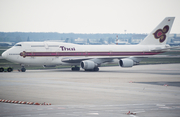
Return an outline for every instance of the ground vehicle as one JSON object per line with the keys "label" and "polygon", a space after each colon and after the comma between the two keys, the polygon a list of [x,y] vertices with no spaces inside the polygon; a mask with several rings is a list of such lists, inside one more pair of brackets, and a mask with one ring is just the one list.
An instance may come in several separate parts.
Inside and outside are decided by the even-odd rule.
{"label": "ground vehicle", "polygon": [[11,67],[0,67],[0,72],[12,72],[13,70],[13,68]]}

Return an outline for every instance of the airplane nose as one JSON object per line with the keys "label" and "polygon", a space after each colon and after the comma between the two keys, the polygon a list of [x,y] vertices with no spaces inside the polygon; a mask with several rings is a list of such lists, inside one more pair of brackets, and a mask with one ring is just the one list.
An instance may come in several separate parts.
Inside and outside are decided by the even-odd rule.
{"label": "airplane nose", "polygon": [[7,52],[3,52],[2,55],[2,56],[5,60],[7,56]]}

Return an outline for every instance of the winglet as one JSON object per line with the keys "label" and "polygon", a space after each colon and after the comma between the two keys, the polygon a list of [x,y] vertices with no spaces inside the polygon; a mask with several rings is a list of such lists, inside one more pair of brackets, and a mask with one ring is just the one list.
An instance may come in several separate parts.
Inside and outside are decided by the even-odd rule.
{"label": "winglet", "polygon": [[151,32],[141,43],[140,41],[139,45],[165,45],[169,36],[169,34],[171,30],[172,25],[174,21],[175,17],[167,17]]}

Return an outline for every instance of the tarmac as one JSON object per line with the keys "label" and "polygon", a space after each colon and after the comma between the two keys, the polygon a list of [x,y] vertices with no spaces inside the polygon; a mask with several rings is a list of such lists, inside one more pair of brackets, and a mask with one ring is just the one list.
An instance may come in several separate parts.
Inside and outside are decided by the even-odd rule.
{"label": "tarmac", "polygon": [[144,65],[134,66],[131,68],[122,68],[118,66],[112,67],[100,67],[100,72],[85,72],[84,70],[78,71],[72,71],[68,69],[34,70],[26,70],[25,73],[16,71],[0,73],[0,99],[24,101],[26,102],[51,103],[51,105],[39,105],[17,104],[0,102],[0,117],[12,117],[35,116],[46,117],[53,116],[74,117],[78,116],[85,117],[97,116],[102,117],[145,117],[143,116],[150,117],[160,116],[167,117],[180,117],[180,64],[158,64],[156,65]]}

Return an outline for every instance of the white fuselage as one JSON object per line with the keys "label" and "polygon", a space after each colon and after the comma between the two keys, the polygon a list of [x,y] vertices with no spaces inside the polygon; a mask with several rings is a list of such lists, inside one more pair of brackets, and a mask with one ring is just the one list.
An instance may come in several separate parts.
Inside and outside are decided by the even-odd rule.
{"label": "white fuselage", "polygon": [[67,63],[62,61],[62,59],[67,58],[74,57],[79,58],[77,57],[94,58],[120,58],[134,56],[143,56],[159,54],[161,52],[155,52],[150,50],[156,49],[160,49],[165,48],[165,45],[114,45],[79,45],[67,43],[57,42],[21,42],[4,52],[2,56],[8,60],[17,63],[25,65],[34,65],[36,66],[45,65],[49,66],[54,65],[61,65],[66,64],[77,65],[80,63]]}

